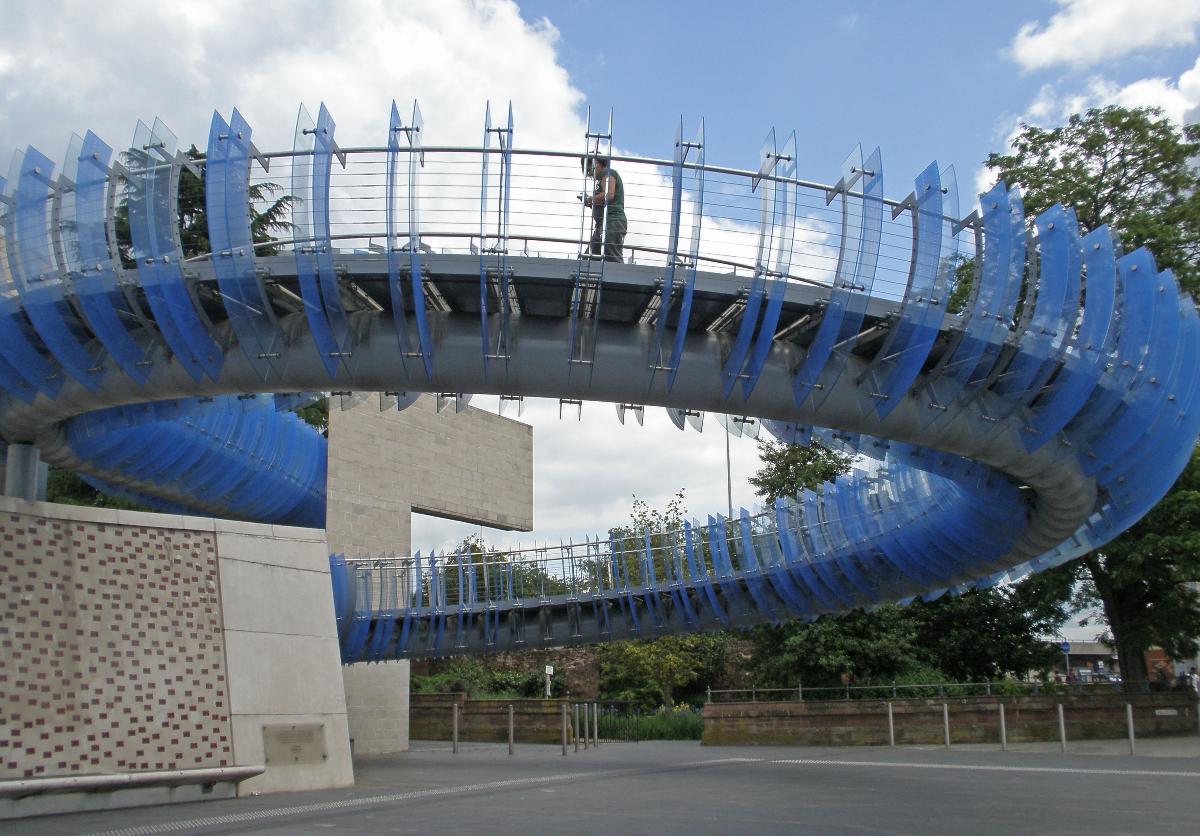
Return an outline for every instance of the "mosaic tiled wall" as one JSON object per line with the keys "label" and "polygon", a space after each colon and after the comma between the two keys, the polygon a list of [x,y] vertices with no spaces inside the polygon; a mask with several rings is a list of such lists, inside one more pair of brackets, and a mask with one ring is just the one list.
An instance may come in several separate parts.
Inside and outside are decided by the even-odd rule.
{"label": "mosaic tiled wall", "polygon": [[216,541],[212,532],[98,523],[2,513],[0,517],[0,742],[0,779],[43,776],[232,765],[229,698],[221,624]]}

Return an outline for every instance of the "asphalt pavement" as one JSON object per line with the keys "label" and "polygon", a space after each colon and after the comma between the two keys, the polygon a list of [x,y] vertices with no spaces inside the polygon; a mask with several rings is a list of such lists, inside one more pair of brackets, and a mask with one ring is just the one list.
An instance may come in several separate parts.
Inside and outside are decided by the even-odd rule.
{"label": "asphalt pavement", "polygon": [[1080,834],[1197,832],[1200,789],[1200,737],[1138,741],[1136,757],[1122,740],[1075,743],[1065,755],[1053,744],[1022,744],[1003,752],[998,746],[910,747],[707,747],[685,742],[610,743],[563,757],[558,746],[519,745],[511,758],[503,745],[461,744],[457,755],[444,743],[416,741],[406,754],[357,758],[354,788],[0,822],[2,832],[38,834],[117,833],[141,836],[158,833],[431,833],[528,834],[532,833],[703,834],[847,833],[952,834],[1027,833]]}

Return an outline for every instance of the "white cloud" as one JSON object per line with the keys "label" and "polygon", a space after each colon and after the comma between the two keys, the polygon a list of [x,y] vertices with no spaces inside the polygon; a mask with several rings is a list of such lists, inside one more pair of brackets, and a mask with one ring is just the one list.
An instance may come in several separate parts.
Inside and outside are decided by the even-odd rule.
{"label": "white cloud", "polygon": [[[711,415],[706,416],[703,433],[677,430],[661,408],[646,407],[644,428],[627,413],[625,426],[619,425],[613,404],[585,402],[579,422],[572,415],[559,420],[557,401],[531,400],[522,420],[534,425],[535,531],[525,533],[484,530],[484,539],[491,544],[509,546],[581,541],[584,535],[604,537],[609,527],[628,523],[634,493],[655,508],[662,509],[679,488],[685,488],[685,502],[691,514],[703,519],[708,513],[726,513],[725,432]],[[479,530],[477,526],[414,515],[412,531],[412,549],[448,549]],[[756,498],[746,479],[759,467],[755,442],[745,437],[730,439],[734,507],[753,508]],[[480,397],[472,402],[494,409],[495,398]]]}
{"label": "white cloud", "polygon": [[61,156],[71,132],[91,128],[115,148],[130,141],[136,121],[161,116],[183,141],[204,145],[213,108],[226,114],[236,104],[255,130],[256,144],[263,148],[290,148],[297,107],[303,100],[315,115],[318,102],[325,100],[337,122],[341,145],[381,145],[386,139],[387,113],[394,97],[405,111],[415,96],[421,100],[429,143],[478,143],[485,99],[497,110],[511,98],[522,143],[532,147],[572,147],[580,141],[582,96],[555,59],[556,30],[546,22],[527,23],[509,0],[462,2],[359,0],[355,2],[240,3],[233,0],[206,0],[204,4],[135,2],[115,4],[65,2],[49,15],[44,2],[6,2],[0,37],[4,91],[0,96],[0,150],[32,143],[53,158]]}
{"label": "white cloud", "polygon": [[1057,0],[1060,9],[1046,23],[1028,22],[1021,27],[1011,46],[1011,56],[1026,72],[1058,65],[1085,67],[1112,61],[1124,55],[1150,47],[1164,48],[1195,43],[1197,30],[1200,26],[1200,0]]}
{"label": "white cloud", "polygon": [[[474,145],[480,141],[485,100],[491,100],[494,124],[512,100],[517,144],[529,148],[574,149],[582,145],[584,101],[555,56],[558,33],[548,21],[526,22],[508,0],[462,2],[359,0],[352,2],[246,3],[224,0],[199,3],[135,2],[112,4],[65,1],[48,13],[45,2],[8,0],[0,36],[0,154],[31,144],[60,159],[71,133],[92,129],[117,150],[129,143],[137,121],[161,117],[186,146],[193,142],[203,149],[214,108],[226,115],[236,105],[253,127],[255,144],[263,150],[290,150],[298,105],[304,101],[313,115],[323,99],[338,123],[337,138],[342,147],[385,144],[389,105],[395,97],[406,120],[413,97],[419,98],[425,121],[424,143]],[[686,488],[688,506],[696,515],[725,511],[725,433],[710,416],[703,434],[676,431],[661,409],[648,408],[645,427],[618,424],[611,404],[584,404],[582,421],[558,420],[556,402],[532,402],[525,418],[536,425],[534,534],[489,532],[488,540],[501,544],[579,538],[627,521],[633,493],[660,509],[679,488]],[[753,225],[705,220],[705,248],[752,261]],[[561,186],[572,215],[531,217],[514,223],[545,224],[577,234],[578,167],[545,174],[540,186]],[[448,547],[474,529],[461,524],[417,516],[413,532],[414,548]],[[755,498],[745,478],[758,467],[753,440],[732,439],[734,505],[751,505]],[[811,272],[820,273],[824,229],[815,220],[797,231],[797,259],[815,259]],[[630,241],[663,245],[656,210],[640,207],[640,229],[631,230]],[[630,209],[664,185],[661,173],[645,172],[631,184]],[[478,229],[478,197],[469,211],[466,200],[452,208],[450,223]],[[514,167],[514,212],[531,201],[548,213],[544,196],[521,203],[520,162]],[[380,227],[381,196],[372,196],[369,224]],[[281,163],[269,176],[286,181],[287,168]],[[349,217],[335,208],[335,224]],[[439,208],[433,198],[423,209]]]}
{"label": "white cloud", "polygon": [[[1065,92],[1050,84],[1043,85],[1023,113],[1015,116],[1010,114],[998,122],[997,138],[1003,137],[1002,148],[1007,151],[1018,134],[1022,123],[1046,127],[1051,127],[1065,123],[1072,114],[1081,113],[1091,108],[1113,105],[1125,107],[1159,107],[1164,115],[1178,125],[1191,124],[1200,121],[1200,56],[1192,67],[1185,71],[1175,80],[1160,77],[1141,79],[1125,85],[1120,85],[1106,78],[1095,76],[1088,80],[1083,88]],[[996,178],[982,165],[976,174],[976,187],[981,192],[990,187]]]}

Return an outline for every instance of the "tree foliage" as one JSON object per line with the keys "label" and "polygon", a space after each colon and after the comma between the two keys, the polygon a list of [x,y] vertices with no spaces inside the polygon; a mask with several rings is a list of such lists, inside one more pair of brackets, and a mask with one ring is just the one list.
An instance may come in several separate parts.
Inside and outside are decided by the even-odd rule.
{"label": "tree foliage", "polygon": [[660,703],[670,708],[680,696],[697,697],[705,687],[724,667],[729,644],[729,635],[724,633],[666,636],[654,639],[613,642],[601,646],[598,650],[600,665],[600,695],[606,699],[632,701],[648,706]]}
{"label": "tree foliage", "polygon": [[1024,124],[1012,145],[1012,154],[990,154],[985,164],[1005,183],[1021,186],[1026,211],[1031,217],[1058,203],[1074,209],[1085,231],[1108,223],[1128,251],[1144,245],[1152,251],[1160,268],[1171,268],[1184,287],[1195,293],[1200,287],[1200,192],[1196,191],[1200,176],[1191,160],[1200,154],[1200,124],[1180,129],[1154,108],[1106,107],[1071,116],[1066,125],[1047,129]]}
{"label": "tree foliage", "polygon": [[794,497],[805,489],[813,490],[849,470],[853,457],[831,449],[814,438],[809,445],[793,445],[761,439],[758,442],[758,453],[763,465],[748,481],[769,504],[779,497]]}
{"label": "tree foliage", "polygon": [[[1200,291],[1200,171],[1193,161],[1200,152],[1200,125],[1177,127],[1155,110],[1110,107],[1072,116],[1065,125],[1048,129],[1023,124],[1009,154],[991,154],[986,163],[1005,182],[1022,187],[1027,212],[1035,214],[1058,202],[1074,208],[1085,231],[1107,223],[1127,250],[1144,245],[1151,250],[1160,268],[1170,268],[1186,290]],[[1196,456],[1161,504],[1117,540],[1067,566],[1054,593],[1066,598],[1079,583],[1085,600],[1101,605],[1120,659],[1124,680],[1135,688],[1145,678],[1145,652],[1156,644],[1177,657],[1196,652],[1195,636],[1200,635],[1200,601],[1186,582],[1200,580],[1200,499]]]}

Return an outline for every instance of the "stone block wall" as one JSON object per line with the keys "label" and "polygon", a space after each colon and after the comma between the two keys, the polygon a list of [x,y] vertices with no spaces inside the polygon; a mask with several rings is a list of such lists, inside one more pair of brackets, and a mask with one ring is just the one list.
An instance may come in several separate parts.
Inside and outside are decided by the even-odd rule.
{"label": "stone block wall", "polygon": [[[561,714],[563,702],[556,700],[522,699],[471,699],[461,693],[447,694],[413,694],[410,698],[410,732],[413,739],[444,741],[451,741],[453,720],[452,705],[459,705],[459,739],[463,742],[507,742],[508,705],[514,707],[514,740],[518,743],[561,743]],[[572,722],[573,716],[569,710],[568,723]]]}
{"label": "stone block wall", "polygon": [[[1197,702],[1183,694],[1122,695],[1116,694],[981,697],[892,701],[896,744],[943,744],[943,702],[949,709],[952,743],[999,742],[999,704],[1003,701],[1009,742],[1058,741],[1057,703],[1063,703],[1068,740],[1118,738],[1126,736],[1125,704],[1132,704],[1137,737],[1195,734]],[[703,743],[707,745],[884,745],[888,744],[887,701],[843,701],[709,703],[704,707]]]}

